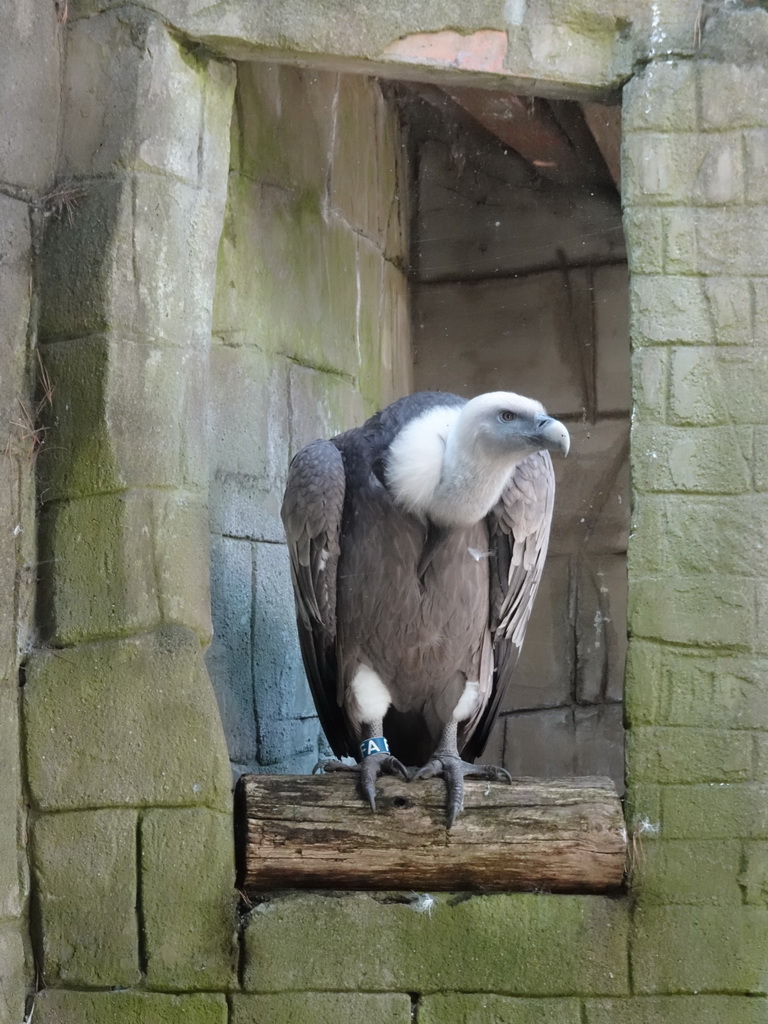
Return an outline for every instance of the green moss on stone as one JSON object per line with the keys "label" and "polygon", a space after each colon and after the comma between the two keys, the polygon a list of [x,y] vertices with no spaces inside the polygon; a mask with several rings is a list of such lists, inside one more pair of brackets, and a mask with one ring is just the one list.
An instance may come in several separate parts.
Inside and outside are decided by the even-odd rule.
{"label": "green moss on stone", "polygon": [[649,841],[641,835],[635,839],[631,890],[637,901],[643,904],[667,905],[682,904],[702,906],[724,905],[737,906],[743,901],[739,880],[742,855],[741,843],[737,840],[665,840],[662,832],[657,841]]}
{"label": "green moss on stone", "polygon": [[633,639],[629,648],[626,681],[626,708],[630,723],[740,729],[768,729],[768,702],[765,698],[764,681],[768,672],[768,658],[739,653],[715,652],[669,646]]}
{"label": "green moss on stone", "polygon": [[390,994],[301,992],[266,995],[235,995],[232,999],[232,1024],[314,1024],[360,1024],[364,1022],[379,1024],[408,1024],[412,1021],[410,1000],[407,994]]}
{"label": "green moss on stone", "polygon": [[225,997],[218,994],[181,996],[136,992],[91,992],[48,989],[35,996],[34,1024],[227,1024],[227,1007]]}
{"label": "green moss on stone", "polygon": [[500,1024],[582,1024],[582,1020],[579,1001],[575,999],[531,999],[506,997],[489,994],[468,994],[453,993],[425,995],[419,1002],[418,1024]]}
{"label": "green moss on stone", "polygon": [[76,809],[154,805],[207,806],[229,813],[231,780],[228,757],[213,691],[204,666],[199,640],[191,630],[170,626],[149,634],[33,654],[29,659],[24,697],[27,744],[28,783],[34,805],[41,809]]}
{"label": "green moss on stone", "polygon": [[152,988],[180,991],[231,989],[236,983],[236,964],[237,956],[234,878],[234,857],[231,816],[200,808],[149,810],[142,815],[140,830],[142,918],[147,962],[147,983]]}
{"label": "green moss on stone", "polygon": [[725,577],[713,574],[699,577],[636,579],[630,588],[628,616],[630,632],[637,637],[712,648],[748,648],[755,638],[753,619],[756,600],[754,582],[738,577]]}
{"label": "green moss on stone", "polygon": [[765,994],[768,990],[768,976],[765,969],[765,952],[768,947],[768,910],[751,907],[645,907],[638,910],[634,919],[631,953],[634,988],[637,993],[678,994],[686,993]]}
{"label": "green moss on stone", "polygon": [[27,991],[27,977],[25,965],[24,936],[26,929],[26,922],[19,920],[0,922],[0,963],[3,967],[0,971],[0,1019],[13,1024],[23,1020],[25,999]]}
{"label": "green moss on stone", "polygon": [[625,999],[587,1000],[585,1004],[585,1024],[764,1024],[768,1019],[768,1000],[741,996],[710,995],[658,997],[652,996]]}
{"label": "green moss on stone", "polygon": [[35,821],[32,833],[31,862],[35,880],[35,909],[42,948],[42,970],[45,983],[90,987],[129,986],[140,981],[137,920],[136,835],[137,815],[135,811],[104,809],[43,816]]}
{"label": "green moss on stone", "polygon": [[663,783],[733,782],[749,780],[753,774],[753,754],[752,733],[743,730],[705,729],[670,727],[635,727],[628,735],[628,758],[633,779]]}
{"label": "green moss on stone", "polygon": [[662,833],[666,838],[700,839],[768,838],[768,782],[748,783],[716,783],[682,786],[668,786],[661,789],[662,805],[661,813]]}
{"label": "green moss on stone", "polygon": [[[627,908],[624,902],[600,898],[520,894],[456,899],[441,895],[431,915],[420,914],[408,905],[381,902],[371,895],[315,895],[279,898],[264,903],[250,915],[246,930],[245,988],[250,991],[301,990],[311,989],[357,991],[483,991],[519,995],[563,995],[579,993],[621,993],[628,990],[626,952]],[[314,939],[308,948],[306,936],[333,935],[334,951],[332,958]],[[361,955],[361,951],[375,948],[375,955]],[[297,958],[296,949],[307,950]]]}

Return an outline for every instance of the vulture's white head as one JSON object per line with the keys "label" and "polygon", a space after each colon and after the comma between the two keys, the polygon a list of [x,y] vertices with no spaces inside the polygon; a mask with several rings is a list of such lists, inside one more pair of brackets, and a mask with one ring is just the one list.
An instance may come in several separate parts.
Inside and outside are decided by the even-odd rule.
{"label": "vulture's white head", "polygon": [[475,397],[462,406],[437,406],[409,423],[393,441],[387,463],[387,481],[398,503],[409,511],[445,526],[469,526],[482,520],[493,507],[518,463],[534,451],[555,451],[567,455],[570,444],[569,433],[563,424],[549,416],[539,402],[510,392],[492,392]]}
{"label": "vulture's white head", "polygon": [[462,407],[447,440],[447,453],[453,449],[460,458],[462,452],[473,451],[479,458],[502,462],[512,468],[524,456],[536,450],[556,451],[567,456],[570,444],[569,433],[563,424],[549,416],[540,402],[509,392],[491,392],[473,398]]}

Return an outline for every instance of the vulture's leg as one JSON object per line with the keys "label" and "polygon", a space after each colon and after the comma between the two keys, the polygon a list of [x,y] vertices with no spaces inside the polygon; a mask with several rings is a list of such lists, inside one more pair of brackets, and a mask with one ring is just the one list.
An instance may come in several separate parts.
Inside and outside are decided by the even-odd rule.
{"label": "vulture's leg", "polygon": [[412,779],[427,779],[440,775],[445,779],[448,793],[447,814],[448,818],[447,827],[450,829],[463,807],[464,777],[471,776],[484,778],[494,781],[512,782],[511,775],[506,769],[493,765],[475,764],[464,761],[459,754],[457,744],[457,733],[458,723],[452,720],[445,728],[437,748],[428,762],[412,775]]}
{"label": "vulture's leg", "polygon": [[[375,783],[378,776],[384,774],[399,775],[407,781],[409,777],[408,771],[399,760],[385,751],[365,754],[360,764],[349,765],[337,760],[319,761],[312,772],[349,771],[359,773],[361,790],[371,806],[372,811],[376,811],[375,794]],[[367,743],[372,744],[371,749],[375,750],[378,742],[379,747],[387,743],[383,739],[383,721],[380,720],[364,727],[364,740],[360,747],[365,748]]]}

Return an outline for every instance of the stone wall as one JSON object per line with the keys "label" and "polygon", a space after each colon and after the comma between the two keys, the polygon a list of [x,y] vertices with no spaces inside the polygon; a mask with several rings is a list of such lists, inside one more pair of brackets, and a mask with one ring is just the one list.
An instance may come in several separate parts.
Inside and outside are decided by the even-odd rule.
{"label": "stone wall", "polygon": [[[39,467],[40,555],[32,548],[31,441],[6,403],[8,506],[2,520],[6,594],[3,675],[0,896],[1,1021],[20,1024],[25,991],[34,994],[34,1024],[236,1024],[351,1021],[375,1016],[391,1024],[543,1021],[552,1024],[764,1024],[768,1019],[768,875],[764,515],[766,196],[762,168],[768,124],[768,12],[749,6],[661,2],[639,11],[612,2],[412,4],[365,11],[356,4],[260,5],[234,0],[204,9],[181,0],[158,0],[156,8],[72,0],[65,29],[21,4],[5,60],[23,89],[0,92],[5,139],[15,139],[12,158],[0,149],[2,226],[3,398],[31,401],[35,341],[54,390]],[[203,655],[209,637],[207,396],[211,380],[221,392],[224,364],[209,372],[217,254],[224,224],[236,59],[255,54],[422,76],[466,77],[517,90],[527,81],[545,93],[625,90],[625,189],[633,363],[633,517],[629,567],[627,820],[632,847],[628,892],[615,898],[528,893],[492,896],[439,895],[430,910],[407,894],[281,894],[234,914],[228,755]],[[349,381],[330,363],[263,343],[263,354],[299,379]],[[49,217],[37,262],[38,214],[55,175],[71,181],[60,219]],[[242,322],[244,352],[273,329],[285,345],[280,306],[273,303],[267,327]],[[39,559],[35,636],[29,637],[28,573]],[[226,332],[219,274],[215,349],[238,349]],[[15,716],[19,636],[26,658],[21,729]],[[234,178],[267,183],[236,156]],[[234,539],[267,548],[262,526]],[[361,413],[379,397],[357,380]],[[29,929],[25,918],[27,869],[32,889]],[[292,321],[298,297],[285,287]],[[20,103],[31,115],[19,132]],[[264,480],[247,462],[242,473]]]}
{"label": "stone wall", "polygon": [[[207,549],[206,386],[216,252],[223,218],[235,68],[188,50],[150,12],[127,9],[72,22],[63,35],[62,113],[56,172],[67,184],[68,208],[48,220],[42,245],[39,357],[51,384],[51,404],[42,411],[47,431],[39,462],[39,542],[38,641],[27,660],[23,698],[24,769],[29,812],[32,950],[27,984],[54,989],[104,989],[140,986],[165,992],[222,990],[234,983],[237,967],[232,870],[230,770],[216,705],[202,656],[211,634]],[[188,1000],[190,1009],[211,1004],[207,996]],[[85,1008],[68,1019],[87,1019]]]}
{"label": "stone wall", "polygon": [[236,771],[309,772],[318,759],[322,737],[298,650],[289,567],[279,510],[290,456],[309,441],[341,432],[412,388],[407,283],[403,271],[407,256],[407,171],[396,109],[373,79],[262,64],[240,64],[232,136],[228,202],[219,254],[210,369],[210,502],[212,594],[214,641],[207,657]]}
{"label": "stone wall", "polygon": [[629,442],[630,375],[627,271],[619,195],[611,184],[548,180],[500,140],[459,118],[459,112],[411,102],[408,107],[418,172],[413,235],[415,384],[418,389],[435,388],[469,396],[502,388],[539,398],[550,412],[568,424],[573,443],[568,460],[554,459],[557,492],[548,559],[520,661],[487,747],[486,760],[499,759],[515,775],[547,776],[608,774],[624,789],[623,685],[626,644],[626,552],[629,527]]}
{"label": "stone wall", "polygon": [[4,81],[0,93],[0,398],[0,648],[0,1022],[14,1024],[23,1019],[30,971],[28,929],[29,872],[26,855],[26,812],[20,742],[19,690],[25,657],[34,645],[34,602],[37,571],[34,470],[38,452],[45,439],[37,421],[36,405],[46,399],[34,353],[40,297],[36,259],[45,217],[53,212],[49,193],[54,180],[57,123],[59,115],[59,49],[61,33],[52,5],[42,10],[30,0],[8,8],[0,50]]}

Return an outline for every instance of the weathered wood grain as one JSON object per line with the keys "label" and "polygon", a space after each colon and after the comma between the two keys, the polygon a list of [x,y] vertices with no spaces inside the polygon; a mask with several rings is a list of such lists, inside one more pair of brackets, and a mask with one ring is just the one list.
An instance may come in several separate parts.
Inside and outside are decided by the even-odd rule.
{"label": "weathered wood grain", "polygon": [[621,805],[611,780],[594,777],[555,780],[517,779],[510,785],[468,779],[465,783],[465,808],[449,833],[445,827],[445,787],[440,779],[410,783],[389,777],[378,780],[377,814],[359,797],[354,778],[345,774],[310,776],[242,776],[237,786],[235,806],[238,888],[249,894],[276,888],[304,888],[502,891],[538,889],[569,892],[603,892],[619,889],[625,872],[626,834]]}

